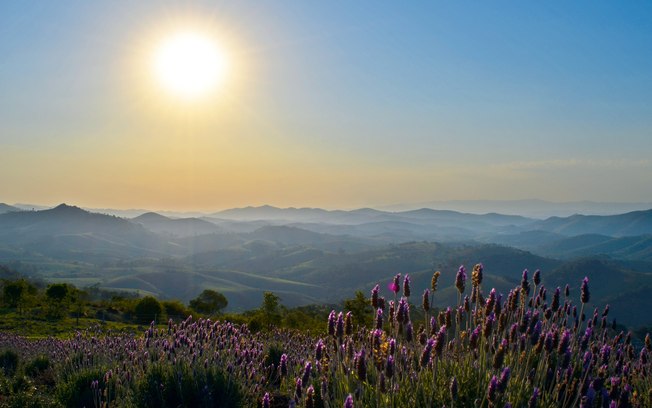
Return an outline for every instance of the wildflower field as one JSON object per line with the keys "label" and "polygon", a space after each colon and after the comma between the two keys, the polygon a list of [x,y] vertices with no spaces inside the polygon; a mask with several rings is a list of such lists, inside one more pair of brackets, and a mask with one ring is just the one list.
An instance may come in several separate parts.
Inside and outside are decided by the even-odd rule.
{"label": "wildflower field", "polygon": [[459,302],[441,311],[431,308],[441,274],[435,271],[429,288],[412,288],[409,276],[389,278],[388,291],[378,285],[371,291],[369,301],[374,310],[372,327],[361,327],[348,311],[333,311],[324,320],[324,332],[317,333],[268,327],[254,333],[244,324],[190,318],[162,326],[151,325],[142,335],[86,330],[69,339],[27,339],[10,333],[0,333],[0,406],[31,407],[47,406],[96,407],[434,407],[652,407],[651,344],[649,335],[642,344],[634,344],[631,334],[613,331],[607,308],[588,310],[590,294],[588,278],[564,288],[546,288],[540,272],[523,272],[521,283],[504,296],[482,286],[484,268],[479,264],[472,269],[470,283],[464,266],[458,269],[455,280]]}

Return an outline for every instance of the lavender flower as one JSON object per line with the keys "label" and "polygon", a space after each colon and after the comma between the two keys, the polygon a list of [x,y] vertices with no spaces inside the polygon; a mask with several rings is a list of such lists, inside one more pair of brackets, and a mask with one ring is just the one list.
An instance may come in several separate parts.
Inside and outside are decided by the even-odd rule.
{"label": "lavender flower", "polygon": [[529,270],[525,269],[522,274],[521,287],[522,292],[529,296],[530,290],[530,286],[528,278],[528,271]]}
{"label": "lavender flower", "polygon": [[280,358],[279,368],[281,376],[283,377],[287,376],[288,372],[287,364],[287,360],[288,358],[286,354],[282,354]]}
{"label": "lavender flower", "polygon": [[557,312],[559,310],[560,302],[560,289],[561,288],[557,287],[553,295],[552,303],[550,308],[551,308],[553,312]]}
{"label": "lavender flower", "polygon": [[443,352],[443,349],[446,341],[446,337],[447,325],[442,325],[435,338],[435,342],[434,346],[435,352],[437,356],[441,356]]}
{"label": "lavender flower", "polygon": [[505,367],[502,371],[497,385],[498,391],[503,394],[506,390],[507,386],[511,373],[510,369],[509,367]]}
{"label": "lavender flower", "polygon": [[491,379],[488,386],[487,393],[487,400],[491,402],[491,403],[495,403],[497,398],[497,394],[498,382],[497,378],[494,374]]}
{"label": "lavender flower", "polygon": [[346,399],[344,404],[344,408],[354,408],[354,403],[353,398],[351,394],[349,394]]}
{"label": "lavender flower", "polygon": [[435,344],[435,340],[431,338],[427,341],[426,345],[423,350],[420,359],[420,363],[421,367],[427,367],[430,361],[431,357],[431,353],[433,348]]}
{"label": "lavender flower", "polygon": [[536,269],[533,275],[533,280],[534,284],[538,286],[540,284],[541,280],[541,273],[539,269]]}
{"label": "lavender flower", "polygon": [[485,323],[483,329],[483,333],[484,337],[489,337],[491,334],[495,320],[495,316],[493,312],[492,311],[485,319]]}
{"label": "lavender flower", "polygon": [[528,402],[528,408],[536,408],[538,401],[538,400],[540,393],[539,388],[535,387],[532,395]]}
{"label": "lavender flower", "polygon": [[465,269],[463,265],[461,265],[458,270],[458,271],[456,275],[455,285],[458,290],[460,294],[464,292],[465,288],[466,276]]}
{"label": "lavender flower", "polygon": [[379,292],[380,289],[378,283],[371,291],[371,304],[374,309],[376,309],[380,306],[378,306]]}
{"label": "lavender flower", "polygon": [[314,408],[315,405],[314,400],[314,388],[311,384],[306,391],[305,408]]}
{"label": "lavender flower", "polygon": [[481,330],[481,326],[479,324],[472,332],[469,338],[469,344],[470,348],[475,350],[478,346],[478,342]]}
{"label": "lavender flower", "polygon": [[483,266],[480,262],[473,267],[472,274],[472,286],[477,287],[481,285],[483,278]]}
{"label": "lavender flower", "polygon": [[304,384],[308,384],[309,382],[312,369],[311,361],[310,363],[309,361],[305,363],[304,369],[304,373],[302,379],[302,383]]}
{"label": "lavender flower", "polygon": [[329,315],[328,320],[328,333],[330,336],[334,336],[335,334],[336,315],[334,310],[332,310]]}
{"label": "lavender flower", "polygon": [[409,298],[410,294],[411,294],[410,279],[408,275],[409,274],[406,274],[404,279],[403,286],[403,293],[406,298]]}
{"label": "lavender flower", "polygon": [[325,346],[322,340],[323,339],[319,339],[315,347],[315,359],[316,361],[320,361],[322,359],[323,353]]}
{"label": "lavender flower", "polygon": [[430,309],[430,291],[427,289],[425,289],[425,290],[422,297],[422,306],[423,310],[427,313]]}
{"label": "lavender flower", "polygon": [[565,330],[562,336],[558,346],[558,352],[560,355],[566,353],[567,350],[569,345],[571,336],[571,332],[569,330]]}
{"label": "lavender flower", "polygon": [[589,302],[590,298],[590,294],[588,286],[588,281],[589,283],[588,277],[585,277],[582,282],[581,289],[580,287],[581,297],[581,302],[584,304]]}
{"label": "lavender flower", "polygon": [[363,349],[358,353],[356,355],[356,370],[358,377],[360,381],[365,381],[366,379],[366,373],[367,375],[366,367],[365,350]]}
{"label": "lavender flower", "polygon": [[431,280],[431,289],[433,293],[436,292],[438,284],[438,280],[440,276],[440,272],[439,271],[435,271]]}
{"label": "lavender flower", "polygon": [[270,408],[270,397],[269,393],[265,393],[262,399],[262,407],[265,408]]}
{"label": "lavender flower", "polygon": [[394,357],[390,354],[387,358],[385,372],[388,378],[390,379],[393,377],[395,369]]}
{"label": "lavender flower", "polygon": [[401,298],[399,301],[397,309],[395,318],[397,322],[401,324],[407,321],[408,320],[407,313],[407,309],[408,307],[407,302],[405,298]]}
{"label": "lavender flower", "polygon": [[336,337],[340,338],[343,336],[344,332],[344,320],[343,313],[339,312],[336,323],[335,332]]}
{"label": "lavender flower", "polygon": [[382,330],[383,326],[383,313],[382,309],[377,309],[376,316],[376,329]]}
{"label": "lavender flower", "polygon": [[295,401],[299,401],[301,399],[302,393],[302,380],[299,378],[297,378],[295,384]]}
{"label": "lavender flower", "polygon": [[345,334],[347,335],[351,335],[353,331],[353,321],[352,312],[348,311],[345,316]]}
{"label": "lavender flower", "polygon": [[408,343],[413,341],[413,326],[411,322],[408,322],[406,326],[406,340]]}
{"label": "lavender flower", "polygon": [[397,274],[394,278],[392,284],[391,282],[389,287],[392,292],[394,292],[395,296],[400,290],[400,280],[401,274]]}
{"label": "lavender flower", "polygon": [[507,347],[508,347],[508,341],[505,339],[503,339],[500,344],[494,355],[493,364],[493,368],[495,369],[499,369],[502,367]]}

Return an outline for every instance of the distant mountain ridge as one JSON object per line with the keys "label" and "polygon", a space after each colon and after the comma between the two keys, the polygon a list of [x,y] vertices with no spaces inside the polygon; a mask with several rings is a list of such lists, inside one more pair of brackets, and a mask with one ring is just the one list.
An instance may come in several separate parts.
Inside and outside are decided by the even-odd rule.
{"label": "distant mountain ridge", "polygon": [[[207,287],[224,291],[234,308],[258,307],[262,292],[273,289],[287,305],[338,301],[359,289],[365,291],[396,273],[409,273],[418,288],[428,286],[434,268],[443,271],[437,301],[443,304],[457,301],[457,294],[453,285],[456,268],[463,262],[468,267],[480,261],[486,265],[487,287],[495,287],[504,294],[516,285],[519,270],[541,268],[549,291],[560,282],[580,282],[583,273],[602,287],[594,290],[596,302],[612,301],[630,305],[649,305],[640,288],[652,287],[652,209],[610,216],[585,216],[555,217],[543,220],[500,214],[468,214],[445,210],[422,209],[400,212],[388,212],[371,209],[352,210],[284,209],[269,206],[235,209],[202,218],[171,218],[158,213],[146,212],[131,219],[90,212],[75,206],[62,204],[54,208],[38,211],[17,211],[0,214],[0,264],[16,265],[46,280],[69,281],[83,286],[98,283],[107,288],[132,290],[188,300]],[[619,321],[641,324],[652,322],[644,313],[618,315]],[[636,235],[615,236],[591,232],[603,230],[614,234],[643,233]],[[610,291],[609,278],[617,279],[616,292]]]}
{"label": "distant mountain ridge", "polygon": [[9,212],[21,211],[21,209],[17,207],[12,206],[4,203],[0,203],[0,214],[6,213]]}
{"label": "distant mountain ridge", "polygon": [[149,230],[156,233],[162,233],[174,236],[188,236],[221,233],[225,231],[223,229],[211,222],[197,218],[187,218],[173,219],[153,212],[148,212],[130,220],[142,225]]}
{"label": "distant mountain ridge", "polygon": [[537,222],[531,226],[534,230],[538,229],[565,235],[596,234],[600,234],[618,237],[638,235],[652,234],[652,209],[642,211],[636,211],[622,214],[606,216],[586,215],[575,215],[568,217],[552,217],[542,221]]}

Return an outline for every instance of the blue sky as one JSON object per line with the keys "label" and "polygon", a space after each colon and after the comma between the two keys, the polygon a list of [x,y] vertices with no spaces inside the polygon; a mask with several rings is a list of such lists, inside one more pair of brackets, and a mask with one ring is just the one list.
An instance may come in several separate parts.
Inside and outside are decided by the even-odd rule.
{"label": "blue sky", "polygon": [[[320,206],[345,208],[431,200],[540,198],[555,201],[652,201],[652,11],[650,2],[357,2],[84,2],[80,1],[34,2],[0,2],[0,181],[4,202],[73,203],[90,206],[214,209],[242,205]],[[191,105],[179,105],[152,84],[147,58],[158,41],[179,28],[209,30],[233,64],[226,86],[211,99]]]}

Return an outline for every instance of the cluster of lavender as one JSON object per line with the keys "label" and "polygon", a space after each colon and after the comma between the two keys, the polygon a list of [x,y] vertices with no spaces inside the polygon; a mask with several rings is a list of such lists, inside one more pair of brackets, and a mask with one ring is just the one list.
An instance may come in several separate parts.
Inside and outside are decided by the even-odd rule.
{"label": "cluster of lavender", "polygon": [[[434,406],[525,407],[652,407],[651,343],[649,335],[642,347],[634,347],[629,333],[616,333],[608,323],[608,307],[584,315],[590,299],[588,278],[580,284],[578,306],[572,303],[570,287],[556,288],[549,293],[538,270],[529,278],[527,270],[523,272],[521,283],[504,297],[493,289],[483,292],[483,265],[476,265],[471,272],[471,287],[467,294],[467,271],[461,266],[454,277],[458,303],[441,311],[432,307],[441,273],[435,271],[429,288],[424,290],[419,307],[409,303],[413,290],[409,276],[396,275],[389,283],[389,299],[382,298],[380,284],[373,287],[370,298],[374,320],[372,327],[358,327],[351,312],[331,312],[322,337],[299,331],[275,330],[253,333],[244,325],[190,318],[177,324],[170,321],[166,327],[150,326],[142,336],[86,331],[68,340],[52,339],[32,341],[0,332],[0,348],[13,348],[23,355],[46,354],[53,362],[58,379],[62,382],[78,373],[98,371],[102,374],[90,379],[87,386],[95,404],[106,406],[130,406],[151,382],[152,373],[168,369],[180,383],[155,383],[156,392],[164,399],[168,388],[182,387],[183,378],[189,378],[205,395],[194,406],[219,406],[219,396],[202,382],[219,370],[242,392],[242,406],[281,407],[430,407]],[[412,320],[417,307],[424,316],[418,323]]]}
{"label": "cluster of lavender", "polygon": [[[470,294],[466,294],[467,273],[463,265],[455,274],[455,287],[458,292],[458,305],[438,312],[431,308],[441,273],[434,272],[430,287],[423,292],[421,307],[426,319],[421,323],[412,322],[410,309],[411,283],[409,276],[404,276],[401,297],[401,275],[396,275],[387,285],[394,298],[388,301],[380,295],[380,284],[371,290],[370,302],[374,309],[374,326],[354,331],[351,314],[331,312],[327,322],[328,338],[317,340],[312,360],[304,363],[304,369],[290,373],[284,368],[282,374],[289,377],[285,396],[291,398],[290,405],[307,407],[324,406],[397,407],[404,406],[427,407],[437,406],[526,407],[652,407],[652,381],[649,376],[652,344],[648,335],[643,348],[635,349],[630,334],[618,333],[608,323],[609,306],[601,312],[595,308],[588,318],[583,313],[590,299],[588,278],[582,281],[579,292],[580,310],[572,303],[569,286],[554,289],[550,295],[542,283],[540,270],[535,271],[530,281],[527,270],[523,272],[520,285],[509,291],[505,299],[492,288],[486,295],[482,288],[483,266],[479,264],[472,269]],[[262,407],[273,406],[274,397],[268,391],[262,398]],[[301,393],[308,383],[307,392]]]}

